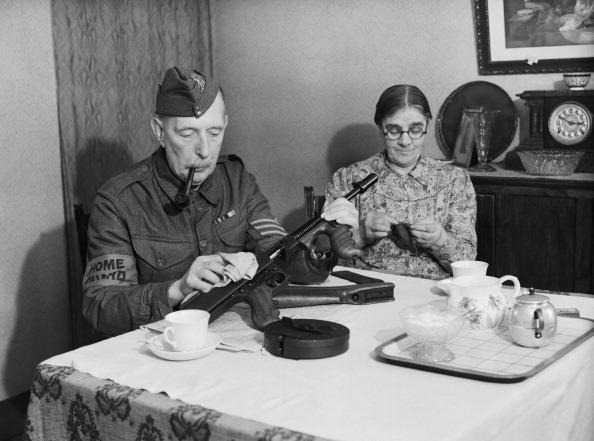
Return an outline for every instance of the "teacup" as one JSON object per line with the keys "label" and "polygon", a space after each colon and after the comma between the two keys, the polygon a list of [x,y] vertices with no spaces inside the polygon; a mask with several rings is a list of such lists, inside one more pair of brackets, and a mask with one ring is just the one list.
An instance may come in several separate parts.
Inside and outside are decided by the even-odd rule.
{"label": "teacup", "polygon": [[487,262],[472,260],[460,260],[452,263],[451,266],[453,277],[458,277],[474,275],[479,276],[485,276],[489,265]]}
{"label": "teacup", "polygon": [[[490,331],[498,327],[508,314],[511,307],[515,303],[514,299],[521,294],[521,287],[518,279],[514,276],[507,275],[500,278],[488,276],[465,276],[453,278],[448,285],[449,291],[448,304],[464,311],[468,321],[470,329],[480,331]],[[512,281],[514,285],[514,291],[507,296],[502,292],[502,284],[506,281]]]}
{"label": "teacup", "polygon": [[164,331],[163,336],[164,340],[172,347],[174,351],[192,351],[200,348],[205,345],[210,314],[206,311],[189,309],[174,312],[167,314],[165,318],[168,323],[167,327]]}

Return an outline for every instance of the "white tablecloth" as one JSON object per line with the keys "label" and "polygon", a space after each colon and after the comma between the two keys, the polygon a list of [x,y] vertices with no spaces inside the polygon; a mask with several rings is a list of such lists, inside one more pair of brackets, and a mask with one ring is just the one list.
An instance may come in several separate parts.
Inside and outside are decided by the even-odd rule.
{"label": "white tablecloth", "polygon": [[[340,356],[316,360],[288,360],[260,352],[234,352],[218,350],[203,358],[182,362],[165,361],[156,357],[144,346],[145,331],[138,330],[51,358],[44,363],[69,366],[102,379],[110,379],[127,386],[166,393],[171,397],[231,414],[319,436],[342,441],[383,440],[523,440],[594,440],[594,339],[588,340],[536,375],[520,383],[509,384],[491,383],[427,372],[380,362],[373,352],[377,346],[402,333],[397,312],[405,306],[427,302],[443,296],[433,281],[414,278],[360,271],[365,274],[395,283],[395,302],[359,306],[337,305],[282,310],[282,315],[332,320],[348,327],[351,333],[349,350]],[[556,308],[578,307],[583,317],[594,318],[594,298],[550,295]],[[262,338],[237,317],[232,322],[234,332]],[[210,330],[218,329],[215,321]]]}

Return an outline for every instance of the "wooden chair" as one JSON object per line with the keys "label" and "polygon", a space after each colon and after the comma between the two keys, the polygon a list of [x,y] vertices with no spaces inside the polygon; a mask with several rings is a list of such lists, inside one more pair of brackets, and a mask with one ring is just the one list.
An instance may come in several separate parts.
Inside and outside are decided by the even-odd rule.
{"label": "wooden chair", "polygon": [[83,273],[84,272],[86,263],[87,235],[87,231],[89,218],[89,215],[85,213],[82,204],[74,204],[74,212],[79,246],[79,250]]}
{"label": "wooden chair", "polygon": [[324,206],[325,200],[325,195],[315,195],[314,191],[312,186],[305,186],[304,189],[305,211],[306,221],[320,215]]}
{"label": "wooden chair", "polygon": [[[78,347],[90,344],[104,340],[107,336],[92,328],[82,315],[82,291],[74,290],[76,299],[71,298],[72,310],[73,334],[74,346]],[[79,247],[78,251],[80,256],[82,276],[84,273],[86,265],[86,251],[88,242],[87,235],[88,224],[90,215],[84,212],[83,204],[74,204],[74,211],[78,241]]]}

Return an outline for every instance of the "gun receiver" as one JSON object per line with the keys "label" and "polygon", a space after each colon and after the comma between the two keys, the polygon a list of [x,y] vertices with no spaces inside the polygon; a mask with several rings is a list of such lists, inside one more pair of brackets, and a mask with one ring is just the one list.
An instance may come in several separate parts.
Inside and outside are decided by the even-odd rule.
{"label": "gun receiver", "polygon": [[[199,293],[181,304],[180,309],[201,309],[209,312],[211,323],[236,303],[245,302],[250,305],[253,324],[256,329],[261,330],[270,323],[279,319],[279,313],[274,304],[274,297],[283,291],[290,284],[286,269],[295,253],[304,247],[311,248],[311,243],[316,233],[327,228],[330,223],[318,216],[307,222],[294,232],[286,236],[267,252],[257,255],[259,267],[254,277],[250,280],[242,280],[223,287],[217,287],[206,293]],[[376,174],[371,174],[360,181],[353,183],[353,189],[344,197],[349,200],[362,193],[377,182],[378,178]],[[339,237],[341,252],[345,255],[352,253],[349,243],[340,232],[343,226],[336,224],[330,227],[340,233],[331,233]],[[344,226],[344,231],[348,231],[348,227]],[[349,236],[352,243],[352,236]]]}

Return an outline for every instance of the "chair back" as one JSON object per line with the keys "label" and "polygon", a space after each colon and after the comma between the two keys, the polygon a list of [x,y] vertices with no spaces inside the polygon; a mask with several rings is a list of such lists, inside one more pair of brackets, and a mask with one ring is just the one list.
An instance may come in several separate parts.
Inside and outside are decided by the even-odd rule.
{"label": "chair back", "polygon": [[79,250],[82,267],[84,273],[86,262],[87,236],[87,232],[89,217],[89,215],[85,213],[82,204],[74,204],[74,212],[76,224],[78,238]]}
{"label": "chair back", "polygon": [[305,213],[306,221],[311,219],[320,215],[324,206],[325,200],[325,195],[315,195],[314,190],[312,186],[304,186]]}

